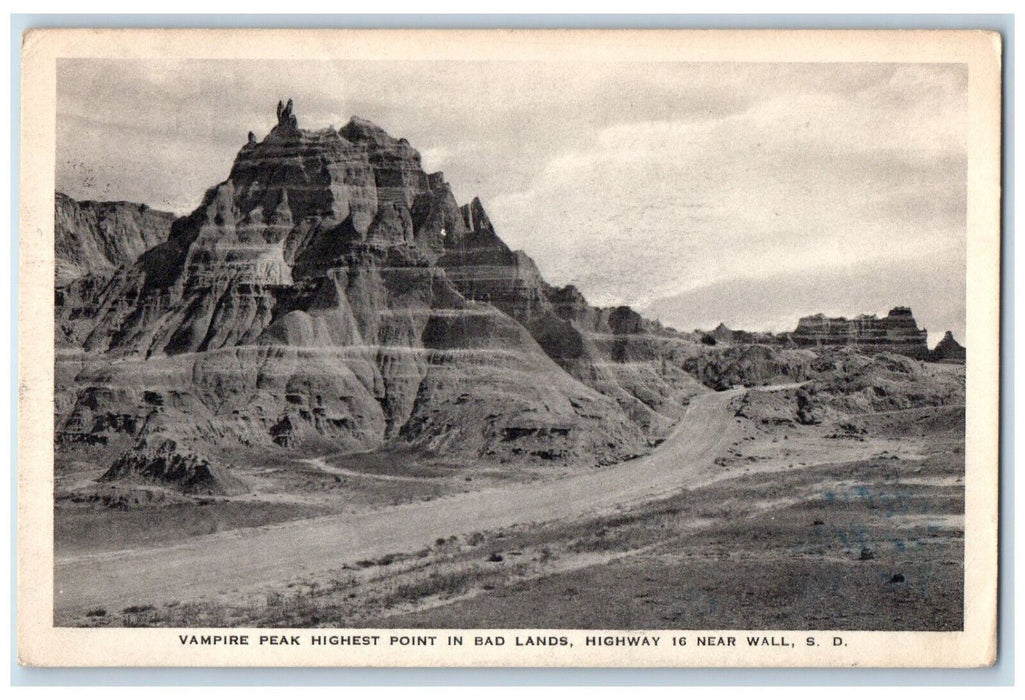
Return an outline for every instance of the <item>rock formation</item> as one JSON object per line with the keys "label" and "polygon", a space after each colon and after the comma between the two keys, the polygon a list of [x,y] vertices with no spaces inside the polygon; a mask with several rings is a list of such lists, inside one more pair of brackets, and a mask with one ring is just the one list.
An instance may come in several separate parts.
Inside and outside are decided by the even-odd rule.
{"label": "rock formation", "polygon": [[57,191],[55,198],[55,253],[57,284],[63,286],[81,277],[91,274],[106,275],[119,266],[132,263],[146,250],[166,240],[175,216],[171,213],[154,210],[144,205],[120,202],[77,201]]}
{"label": "rock formation", "polygon": [[721,322],[713,331],[706,333],[698,331],[699,336],[705,345],[730,344],[774,344],[779,343],[781,339],[768,332],[751,332],[743,330],[733,330]]}
{"label": "rock formation", "polygon": [[930,352],[929,360],[936,362],[964,363],[966,360],[966,348],[955,340],[951,331],[947,331],[944,336]]}
{"label": "rock formation", "polygon": [[152,446],[143,439],[134,450],[122,454],[100,478],[99,482],[130,481],[150,483],[171,488],[188,494],[235,495],[249,491],[245,485],[231,474],[228,468],[212,464],[204,458],[181,452],[173,440],[164,440]]}
{"label": "rock formation", "polygon": [[721,322],[715,329],[707,334],[718,343],[729,343],[733,342],[735,332],[723,323]]}
{"label": "rock formation", "polygon": [[835,346],[850,346],[866,353],[892,352],[918,359],[928,359],[929,352],[926,342],[927,330],[918,328],[911,311],[908,307],[894,307],[885,318],[878,318],[874,315],[861,315],[852,319],[827,317],[822,314],[801,318],[795,331],[789,334],[789,339],[799,346],[806,347]]}
{"label": "rock formation", "polygon": [[754,344],[715,347],[685,361],[684,368],[705,385],[716,390],[730,389],[734,386],[753,386],[773,384],[782,384],[805,381],[812,376],[811,365],[816,355],[809,350],[777,348],[770,345]]}
{"label": "rock formation", "polygon": [[573,285],[556,288],[545,282],[532,259],[521,251],[511,251],[497,236],[478,199],[461,209],[464,225],[454,227],[446,237],[444,254],[437,262],[464,296],[492,304],[525,327],[547,355],[577,380],[616,400],[622,410],[652,436],[664,436],[685,410],[689,397],[699,390],[699,385],[682,370],[682,358],[693,353],[692,343],[644,318],[628,307],[600,308],[591,307]]}
{"label": "rock formation", "polygon": [[[396,442],[429,450],[502,461],[614,462],[639,452],[672,426],[700,385],[672,358],[694,345],[625,308],[595,309],[572,287],[557,289],[545,283],[531,259],[501,242],[479,199],[460,207],[442,173],[424,173],[417,150],[359,117],[339,129],[301,130],[290,100],[278,107],[278,123],[263,140],[246,139],[226,180],[208,190],[196,211],[175,221],[159,243],[116,269],[57,289],[58,380],[56,406],[57,439],[63,450],[130,450],[137,440],[173,440],[176,453],[235,449],[365,451]],[[120,460],[117,475],[153,472],[150,456],[141,462]]]}

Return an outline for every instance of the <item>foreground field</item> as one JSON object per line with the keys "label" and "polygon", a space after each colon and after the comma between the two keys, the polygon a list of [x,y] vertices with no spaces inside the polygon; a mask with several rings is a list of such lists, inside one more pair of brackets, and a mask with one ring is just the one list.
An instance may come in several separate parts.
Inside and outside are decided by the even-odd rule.
{"label": "foreground field", "polygon": [[877,412],[837,431],[837,426],[778,426],[745,417],[739,391],[708,395],[681,429],[651,457],[543,485],[509,486],[382,510],[356,518],[335,516],[194,538],[178,547],[141,547],[129,552],[58,557],[58,581],[76,585],[62,600],[58,588],[58,625],[272,626],[956,629],[961,626],[963,589],[963,412],[960,406]]}
{"label": "foreground field", "polygon": [[734,427],[730,403],[744,392],[740,390],[702,396],[692,403],[685,421],[655,454],[620,465],[552,481],[542,488],[532,484],[493,488],[353,515],[331,516],[187,539],[181,544],[92,554],[57,556],[55,576],[55,603],[57,618],[98,605],[141,600],[147,604],[215,596],[225,600],[273,584],[282,584],[299,574],[316,575],[355,561],[383,557],[392,552],[416,551],[440,538],[532,522],[572,518],[658,497],[701,480],[727,445]]}
{"label": "foreground field", "polygon": [[443,606],[370,620],[369,625],[388,627],[458,627],[470,621],[480,627],[659,629],[776,629],[957,630],[962,626],[963,576],[963,494],[955,462],[940,454],[919,462],[867,461],[797,470],[772,477],[760,475],[720,483],[634,512],[625,517],[596,520],[552,538],[546,546],[570,569],[511,584]]}

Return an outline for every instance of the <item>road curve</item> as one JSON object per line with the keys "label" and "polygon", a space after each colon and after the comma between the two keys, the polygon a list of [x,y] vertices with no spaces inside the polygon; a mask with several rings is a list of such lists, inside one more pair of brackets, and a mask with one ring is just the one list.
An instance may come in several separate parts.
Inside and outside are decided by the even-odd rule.
{"label": "road curve", "polygon": [[745,389],[695,396],[678,428],[650,455],[615,466],[549,482],[500,487],[386,508],[367,514],[330,516],[196,537],[180,545],[56,558],[53,602],[58,620],[91,607],[141,605],[212,598],[221,593],[254,589],[338,568],[345,564],[397,552],[416,551],[432,544],[439,538],[525,523],[551,521],[613,510],[618,506],[648,500],[707,482],[707,470],[728,445],[734,423],[729,403]]}

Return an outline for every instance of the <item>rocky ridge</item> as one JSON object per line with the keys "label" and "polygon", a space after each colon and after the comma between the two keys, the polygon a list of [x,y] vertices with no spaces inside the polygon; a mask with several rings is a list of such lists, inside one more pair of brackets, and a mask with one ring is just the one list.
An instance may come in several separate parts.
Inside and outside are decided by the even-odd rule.
{"label": "rocky ridge", "polygon": [[172,213],[155,210],[145,205],[122,202],[77,201],[58,191],[55,195],[55,253],[57,286],[66,286],[74,280],[91,274],[102,275],[110,274],[119,266],[132,263],[146,250],[166,240],[175,217]]}
{"label": "rocky ridge", "polygon": [[879,318],[873,314],[863,314],[850,319],[842,317],[828,317],[822,313],[800,318],[795,330],[778,334],[751,332],[731,329],[722,323],[710,332],[694,331],[706,345],[774,345],[793,348],[822,349],[850,347],[864,354],[893,353],[920,360],[953,362],[964,361],[965,352],[949,330],[936,347],[930,350],[927,345],[927,331],[918,327],[910,308],[901,306],[891,309],[885,317]]}

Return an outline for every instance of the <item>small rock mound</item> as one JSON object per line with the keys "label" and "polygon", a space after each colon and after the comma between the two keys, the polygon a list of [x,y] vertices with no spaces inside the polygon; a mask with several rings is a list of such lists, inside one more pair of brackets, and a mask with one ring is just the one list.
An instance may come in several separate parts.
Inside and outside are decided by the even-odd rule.
{"label": "small rock mound", "polygon": [[883,353],[867,357],[846,349],[824,354],[811,367],[817,374],[813,385],[821,401],[829,397],[831,407],[845,414],[857,414],[882,411],[902,410],[930,406],[958,405],[964,403],[964,377],[951,374],[930,372],[924,364],[902,355]]}
{"label": "small rock mound", "polygon": [[956,341],[951,331],[947,331],[942,339],[930,353],[930,360],[937,362],[955,362],[964,363],[966,359],[966,348]]}
{"label": "small rock mound", "polygon": [[144,438],[132,452],[124,452],[98,481],[107,482],[139,481],[155,483],[189,494],[226,495],[237,495],[249,491],[244,483],[229,473],[228,468],[213,464],[206,459],[180,449],[174,440],[165,439],[156,445],[150,445]]}
{"label": "small rock mound", "polygon": [[754,386],[805,381],[812,376],[811,365],[816,356],[812,351],[786,349],[759,344],[749,345],[716,346],[684,361],[683,368],[703,384],[715,390],[725,390],[737,385]]}

